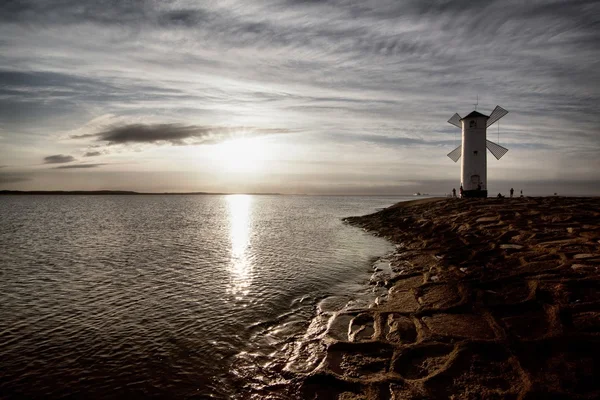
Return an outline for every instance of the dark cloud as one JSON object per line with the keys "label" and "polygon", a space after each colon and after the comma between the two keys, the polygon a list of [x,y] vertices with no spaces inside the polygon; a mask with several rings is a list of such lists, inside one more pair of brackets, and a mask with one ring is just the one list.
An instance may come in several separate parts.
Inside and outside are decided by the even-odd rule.
{"label": "dark cloud", "polygon": [[39,71],[30,71],[26,72],[11,70],[0,70],[0,118],[5,122],[23,122],[44,120],[60,114],[70,114],[79,112],[82,104],[95,104],[100,106],[121,101],[126,98],[129,103],[142,102],[148,102],[160,97],[163,101],[170,102],[186,100],[199,100],[197,96],[187,96],[182,90],[153,86],[147,82],[132,80],[123,81],[119,80],[91,78],[74,74]]}
{"label": "dark cloud", "polygon": [[108,145],[142,143],[169,143],[175,145],[195,144],[204,143],[216,143],[232,139],[246,137],[251,137],[275,134],[289,133],[290,131],[286,129],[266,129],[251,127],[223,127],[169,124],[127,124],[129,125],[116,126],[97,133],[78,135],[71,136],[73,139],[94,138],[98,141],[107,142]]}
{"label": "dark cloud", "polygon": [[56,167],[53,169],[82,169],[95,168],[103,165],[107,165],[104,163],[97,163],[93,164],[78,164],[68,165]]}
{"label": "dark cloud", "polygon": [[209,21],[211,18],[211,14],[207,10],[193,9],[181,9],[164,12],[158,15],[157,21],[160,26],[175,26],[194,27],[201,23]]}
{"label": "dark cloud", "polygon": [[89,21],[101,24],[110,24],[133,23],[148,16],[154,2],[145,0],[110,0],[96,1],[50,0],[40,2],[33,0],[5,0],[0,3],[0,19],[6,21],[42,21],[46,23],[74,23],[84,21]]}
{"label": "dark cloud", "polygon": [[87,157],[93,157],[102,155],[104,153],[97,151],[90,151],[92,152],[87,152],[82,156]]}
{"label": "dark cloud", "polygon": [[338,142],[346,141],[347,142],[364,142],[373,143],[386,146],[399,146],[403,147],[414,146],[452,146],[455,142],[451,140],[426,140],[418,138],[406,137],[398,137],[383,135],[375,135],[371,134],[369,135],[335,134],[330,136]]}
{"label": "dark cloud", "polygon": [[44,163],[47,164],[68,163],[76,160],[73,156],[67,155],[57,154],[59,155],[53,155],[45,157],[44,158]]}
{"label": "dark cloud", "polygon": [[84,86],[83,89],[90,89],[90,85],[94,84],[96,81],[92,79],[84,78],[72,75],[67,75],[59,73],[41,71],[37,72],[28,72],[9,70],[0,70],[0,93],[5,94],[9,94],[11,89],[15,91],[22,91],[22,88],[35,88],[37,89],[49,87],[55,90],[59,88],[79,86]]}
{"label": "dark cloud", "polygon": [[5,172],[1,172],[3,173],[0,173],[0,185],[5,184],[7,184],[23,182],[32,180],[32,177],[22,173]]}

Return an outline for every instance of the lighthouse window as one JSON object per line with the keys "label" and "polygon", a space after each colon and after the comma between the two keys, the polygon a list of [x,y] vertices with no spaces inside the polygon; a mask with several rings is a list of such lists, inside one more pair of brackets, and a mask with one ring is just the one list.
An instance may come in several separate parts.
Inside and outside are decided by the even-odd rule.
{"label": "lighthouse window", "polygon": [[478,151],[473,151],[474,155],[477,155],[478,153]]}
{"label": "lighthouse window", "polygon": [[470,128],[476,128],[476,122],[475,120],[471,120],[470,123]]}

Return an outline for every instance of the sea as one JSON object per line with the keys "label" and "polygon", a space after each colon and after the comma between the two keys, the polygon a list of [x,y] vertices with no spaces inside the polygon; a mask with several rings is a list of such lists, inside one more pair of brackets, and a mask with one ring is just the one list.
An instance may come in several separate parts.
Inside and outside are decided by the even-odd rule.
{"label": "sea", "polygon": [[365,291],[374,260],[392,251],[391,243],[342,222],[343,217],[368,214],[412,197],[394,196],[180,195],[20,195],[0,197],[0,398],[242,398],[249,393],[248,383],[272,379],[264,365],[285,361],[279,349],[306,330],[320,301],[331,296],[351,300]]}

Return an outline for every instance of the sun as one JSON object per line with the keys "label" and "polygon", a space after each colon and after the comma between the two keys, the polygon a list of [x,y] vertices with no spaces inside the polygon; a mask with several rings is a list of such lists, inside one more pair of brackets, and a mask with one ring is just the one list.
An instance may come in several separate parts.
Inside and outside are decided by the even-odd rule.
{"label": "sun", "polygon": [[257,172],[262,166],[267,151],[265,144],[260,140],[256,138],[245,138],[228,141],[214,146],[215,153],[214,157],[222,166],[226,170],[230,172],[244,173],[251,172]]}

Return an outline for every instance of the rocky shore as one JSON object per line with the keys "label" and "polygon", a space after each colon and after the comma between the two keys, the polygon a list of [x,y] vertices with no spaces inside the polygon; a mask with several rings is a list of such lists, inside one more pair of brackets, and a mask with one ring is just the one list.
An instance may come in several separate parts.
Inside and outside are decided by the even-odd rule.
{"label": "rocky shore", "polygon": [[336,308],[323,301],[318,314],[302,340],[288,347],[288,364],[281,370],[286,396],[274,398],[340,399],[600,399],[600,198],[548,198],[428,199],[401,203],[371,215],[348,218],[347,222],[387,238],[396,244],[396,251],[376,266],[371,283],[377,298],[370,306]]}

